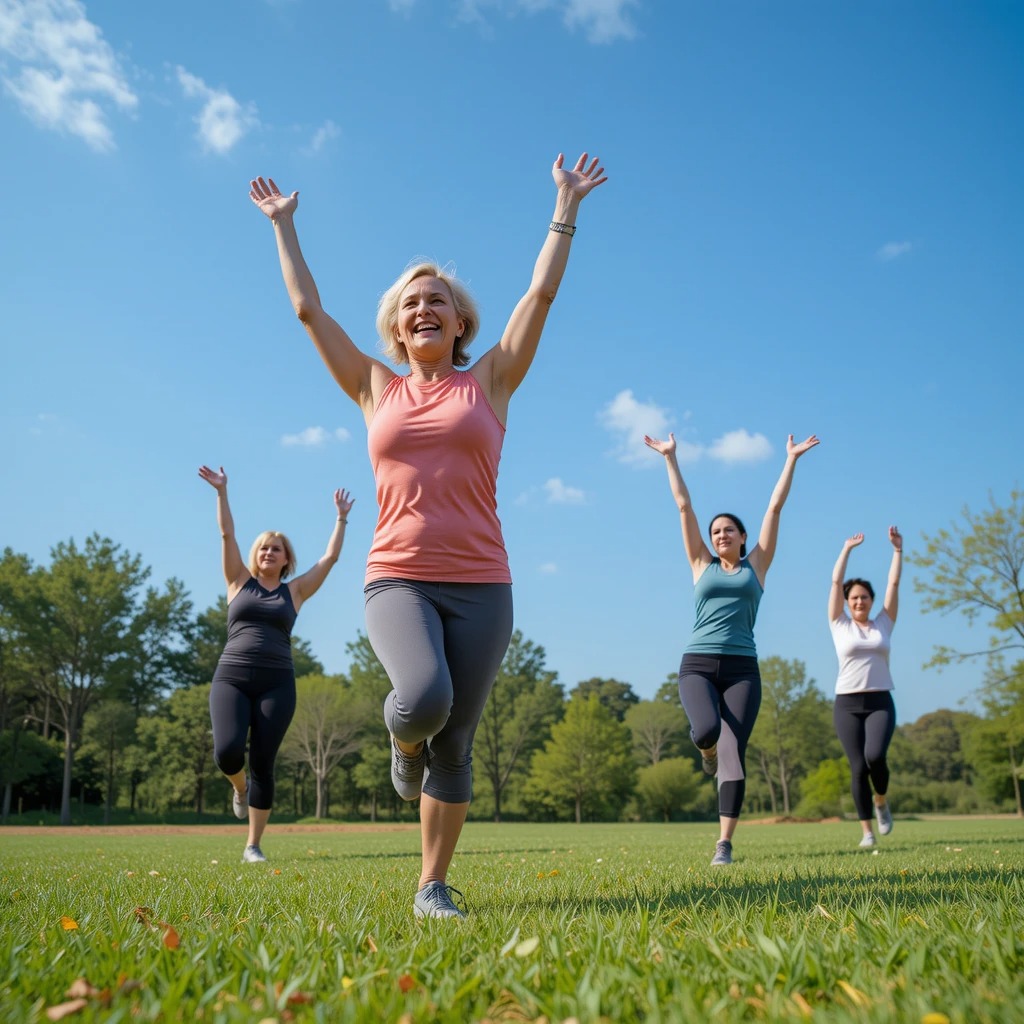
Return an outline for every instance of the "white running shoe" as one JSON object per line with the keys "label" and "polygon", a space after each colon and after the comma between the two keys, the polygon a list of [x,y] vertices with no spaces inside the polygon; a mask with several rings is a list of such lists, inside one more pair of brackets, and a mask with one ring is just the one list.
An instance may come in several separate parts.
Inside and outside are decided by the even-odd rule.
{"label": "white running shoe", "polygon": [[876,846],[876,838],[872,832],[867,832],[863,837],[859,844],[860,848],[868,848]]}
{"label": "white running shoe", "polygon": [[893,819],[891,811],[887,802],[882,805],[875,805],[875,813],[879,828],[879,833],[884,836],[890,834],[893,829]]}
{"label": "white running shoe", "polygon": [[266,863],[267,859],[258,845],[247,845],[244,850],[242,860],[248,863]]}
{"label": "white running shoe", "polygon": [[241,795],[233,788],[232,806],[235,817],[240,820],[245,820],[248,816],[248,803],[247,799],[248,791],[248,777],[246,783],[245,794]]}

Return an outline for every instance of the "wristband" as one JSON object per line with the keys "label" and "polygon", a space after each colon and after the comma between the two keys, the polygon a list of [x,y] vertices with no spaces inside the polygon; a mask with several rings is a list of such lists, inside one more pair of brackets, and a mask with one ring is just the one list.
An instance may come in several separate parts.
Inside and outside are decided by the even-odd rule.
{"label": "wristband", "polygon": [[572,237],[576,231],[576,226],[567,224],[562,222],[552,221],[549,226],[549,230],[559,233],[566,234]]}

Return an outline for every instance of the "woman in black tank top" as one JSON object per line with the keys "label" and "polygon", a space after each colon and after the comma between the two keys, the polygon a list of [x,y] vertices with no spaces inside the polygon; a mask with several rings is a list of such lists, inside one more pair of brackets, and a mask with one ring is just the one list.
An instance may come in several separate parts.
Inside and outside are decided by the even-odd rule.
{"label": "woman in black tank top", "polygon": [[[226,472],[201,466],[198,474],[217,491],[217,512],[222,540],[222,566],[227,585],[228,637],[211,684],[210,703],[215,762],[233,786],[233,810],[236,817],[248,821],[248,837],[242,860],[252,864],[267,861],[259,846],[274,802],[274,761],[295,710],[296,697],[291,645],[291,630],[301,605],[319,589],[341,553],[347,517],[354,501],[344,489],[333,492],[337,520],[324,554],[309,571],[285,583],[295,568],[295,554],[285,535],[267,530],[256,538],[246,565],[239,550],[228,500]],[[249,745],[249,775],[245,770],[246,741]]]}

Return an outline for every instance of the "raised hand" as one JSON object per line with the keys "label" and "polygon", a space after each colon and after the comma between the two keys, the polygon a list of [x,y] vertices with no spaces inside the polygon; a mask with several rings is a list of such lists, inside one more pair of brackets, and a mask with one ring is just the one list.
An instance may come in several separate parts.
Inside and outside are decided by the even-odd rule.
{"label": "raised hand", "polygon": [[354,499],[345,489],[337,489],[334,493],[334,500],[339,518],[346,518],[354,503]]}
{"label": "raised hand", "polygon": [[663,456],[673,454],[676,450],[676,440],[674,433],[670,433],[668,441],[664,441],[645,435],[644,440],[645,444]]}
{"label": "raised hand", "polygon": [[864,533],[857,533],[849,537],[845,542],[845,546],[847,549],[851,549],[863,543],[864,539]]}
{"label": "raised hand", "polygon": [[554,163],[552,169],[552,175],[556,185],[560,190],[564,189],[572,193],[577,199],[581,199],[596,187],[607,180],[597,158],[593,158],[588,165],[588,154],[584,152],[573,169],[566,169],[563,165],[565,156],[560,153]]}
{"label": "raised hand", "polygon": [[266,179],[260,177],[251,181],[249,195],[254,204],[269,218],[273,220],[282,214],[292,214],[297,209],[298,201],[298,191],[294,192],[287,196],[282,194],[272,178]]}
{"label": "raised hand", "polygon": [[897,551],[902,552],[903,546],[903,539],[897,527],[893,525],[889,527],[889,538],[893,548]]}
{"label": "raised hand", "polygon": [[222,465],[218,472],[213,470],[205,465],[198,469],[198,475],[217,490],[219,491],[226,487],[227,481],[227,476]]}
{"label": "raised hand", "polygon": [[793,435],[789,435],[787,442],[787,455],[798,458],[806,452],[820,443],[819,439],[816,435],[812,435],[802,442],[795,444]]}

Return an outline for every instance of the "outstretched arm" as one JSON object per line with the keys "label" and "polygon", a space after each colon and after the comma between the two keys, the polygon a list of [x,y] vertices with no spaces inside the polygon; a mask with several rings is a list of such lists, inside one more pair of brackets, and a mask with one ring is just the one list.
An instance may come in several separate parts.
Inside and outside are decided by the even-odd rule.
{"label": "outstretched arm", "polygon": [[787,442],[787,458],[779,479],[773,491],[761,528],[758,544],[750,554],[749,560],[763,586],[765,577],[775,555],[781,511],[787,499],[792,483],[796,462],[804,453],[819,444],[819,440],[814,434],[799,444],[794,444],[793,435],[789,435]]}
{"label": "outstretched arm", "polygon": [[863,533],[857,533],[846,540],[832,572],[831,585],[829,596],[828,611],[829,621],[833,622],[839,619],[843,613],[844,602],[843,585],[850,553],[853,548],[863,543],[864,537]]}
{"label": "outstretched arm", "polygon": [[664,456],[671,489],[681,516],[681,526],[685,551],[692,570],[695,582],[714,558],[704,542],[700,527],[693,509],[688,489],[682,476],[676,453],[677,444],[673,433],[669,433],[669,441],[662,441],[645,435],[644,440],[646,445]]}
{"label": "outstretched arm", "polygon": [[266,179],[261,177],[250,181],[250,199],[273,223],[282,274],[294,311],[310,336],[329,371],[347,395],[360,405],[368,422],[374,408],[375,398],[394,374],[384,364],[360,351],[339,324],[324,311],[316,285],[301,251],[293,218],[298,206],[298,191],[284,196],[272,178]]}
{"label": "outstretched arm", "polygon": [[563,155],[559,154],[551,170],[557,189],[553,219],[537,259],[529,288],[514,309],[499,343],[482,357],[475,373],[490,393],[493,404],[511,396],[523,380],[534,358],[549,309],[554,300],[566,268],[580,203],[592,190],[607,180],[597,158],[591,159],[583,152],[573,169],[565,169]]}
{"label": "outstretched arm", "polygon": [[217,491],[217,517],[222,539],[222,563],[223,573],[229,590],[242,584],[249,573],[238,548],[233,519],[229,504],[227,492],[227,476],[222,466],[218,472],[204,465],[199,468],[198,475],[212,486]]}
{"label": "outstretched arm", "polygon": [[899,595],[899,588],[902,566],[903,538],[896,526],[889,526],[889,538],[893,548],[893,554],[889,572],[883,609],[891,621],[895,623],[898,611]]}
{"label": "outstretched arm", "polygon": [[289,584],[296,612],[307,599],[316,593],[339,558],[343,544],[348,514],[355,501],[345,489],[339,489],[334,492],[334,501],[337,513],[337,519],[324,554],[313,567]]}

